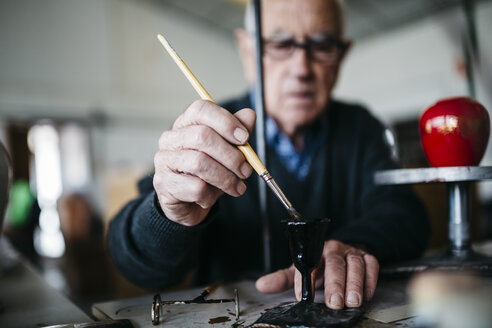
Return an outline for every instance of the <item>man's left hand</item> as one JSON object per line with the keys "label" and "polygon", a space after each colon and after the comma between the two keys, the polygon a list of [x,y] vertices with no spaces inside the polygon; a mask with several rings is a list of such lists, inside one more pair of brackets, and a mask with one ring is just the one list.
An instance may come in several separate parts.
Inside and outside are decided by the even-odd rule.
{"label": "man's left hand", "polygon": [[[379,264],[375,257],[360,249],[335,240],[325,241],[321,260],[319,266],[312,272],[313,288],[317,288],[324,285],[325,304],[332,309],[342,309],[344,306],[349,307],[357,307],[361,306],[363,300],[369,301],[373,296],[376,288],[379,270]],[[302,286],[301,279],[301,275],[297,269],[292,265],[291,267],[263,276],[256,281],[256,287],[260,292],[267,293],[278,293],[294,287],[295,293],[298,300],[301,300],[301,292]]]}

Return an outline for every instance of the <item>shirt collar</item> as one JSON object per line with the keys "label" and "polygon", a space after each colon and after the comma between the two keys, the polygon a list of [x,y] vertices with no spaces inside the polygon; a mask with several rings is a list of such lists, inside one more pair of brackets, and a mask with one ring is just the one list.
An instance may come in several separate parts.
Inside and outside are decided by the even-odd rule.
{"label": "shirt collar", "polygon": [[[303,149],[299,152],[291,141],[279,128],[273,118],[267,115],[265,122],[265,135],[268,146],[274,149],[288,171],[296,175],[299,180],[304,180],[309,172],[311,163],[316,151],[322,143],[325,138],[328,125],[324,115],[311,125],[306,131],[303,137]],[[252,103],[252,107],[254,107],[254,94],[250,91],[250,99]]]}

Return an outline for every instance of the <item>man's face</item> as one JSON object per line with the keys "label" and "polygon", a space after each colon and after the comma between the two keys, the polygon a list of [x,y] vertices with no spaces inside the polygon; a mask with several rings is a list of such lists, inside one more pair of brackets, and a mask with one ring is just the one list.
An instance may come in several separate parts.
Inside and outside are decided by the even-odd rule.
{"label": "man's face", "polygon": [[[302,48],[296,47],[289,56],[276,56],[274,52],[277,46],[294,41],[298,43],[315,42],[332,39],[340,39],[341,35],[340,13],[330,0],[268,0],[263,2],[262,11],[262,31],[264,42],[264,68],[265,102],[267,114],[271,115],[283,131],[290,136],[312,122],[325,110],[335,83],[339,66],[339,60],[324,61],[317,60],[313,54]],[[254,61],[254,54],[251,50],[249,60]]]}

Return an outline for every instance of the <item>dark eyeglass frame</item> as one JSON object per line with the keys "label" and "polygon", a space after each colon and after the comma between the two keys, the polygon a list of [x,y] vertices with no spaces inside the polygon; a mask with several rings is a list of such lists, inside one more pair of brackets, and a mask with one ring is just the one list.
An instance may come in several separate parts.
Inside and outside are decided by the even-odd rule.
{"label": "dark eyeglass frame", "polygon": [[[290,38],[289,39],[279,40],[275,40],[263,39],[263,54],[277,60],[282,60],[290,58],[292,56],[296,49],[304,49],[309,57],[310,58],[316,61],[333,64],[339,61],[342,56],[345,52],[348,46],[348,42],[334,38],[329,38],[319,41],[308,39],[302,43]],[[285,48],[283,52],[279,51],[275,54],[269,46],[275,45],[279,46],[284,45]],[[330,51],[322,51],[323,46],[324,48]]]}

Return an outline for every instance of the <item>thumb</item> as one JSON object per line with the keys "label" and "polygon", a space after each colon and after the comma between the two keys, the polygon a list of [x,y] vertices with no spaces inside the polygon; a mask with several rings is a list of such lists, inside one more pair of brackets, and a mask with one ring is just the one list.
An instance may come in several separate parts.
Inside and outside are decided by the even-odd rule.
{"label": "thumb", "polygon": [[263,293],[279,293],[285,291],[294,287],[294,277],[295,269],[293,265],[291,267],[268,274],[261,277],[256,281],[256,286],[257,290]]}
{"label": "thumb", "polygon": [[256,114],[253,110],[248,108],[244,108],[236,112],[234,115],[248,130],[251,134],[255,125],[256,118]]}

